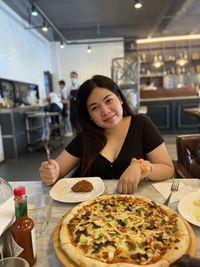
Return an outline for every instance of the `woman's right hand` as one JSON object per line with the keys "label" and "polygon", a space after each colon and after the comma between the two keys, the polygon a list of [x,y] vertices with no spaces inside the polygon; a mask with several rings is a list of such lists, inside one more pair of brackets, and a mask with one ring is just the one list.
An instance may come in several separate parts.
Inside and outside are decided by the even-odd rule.
{"label": "woman's right hand", "polygon": [[51,159],[51,160],[43,162],[42,163],[39,169],[40,176],[42,180],[46,185],[50,185],[54,183],[58,178],[60,172],[60,168],[58,163],[57,162],[57,161]]}

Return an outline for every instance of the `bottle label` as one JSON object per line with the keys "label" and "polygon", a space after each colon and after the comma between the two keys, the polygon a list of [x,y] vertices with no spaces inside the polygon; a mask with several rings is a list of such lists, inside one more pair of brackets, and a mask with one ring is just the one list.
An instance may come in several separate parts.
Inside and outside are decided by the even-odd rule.
{"label": "bottle label", "polygon": [[16,242],[12,236],[11,234],[10,243],[11,241],[12,252],[12,256],[15,257],[19,256],[22,252],[24,250],[21,246],[20,247],[18,243],[16,243]]}
{"label": "bottle label", "polygon": [[32,245],[33,253],[34,259],[36,256],[36,239],[35,230],[35,226],[31,231]]}
{"label": "bottle label", "polygon": [[27,203],[25,202],[19,202],[21,203],[16,203],[15,205],[15,209],[16,217],[18,218],[22,216],[26,216],[27,214]]}

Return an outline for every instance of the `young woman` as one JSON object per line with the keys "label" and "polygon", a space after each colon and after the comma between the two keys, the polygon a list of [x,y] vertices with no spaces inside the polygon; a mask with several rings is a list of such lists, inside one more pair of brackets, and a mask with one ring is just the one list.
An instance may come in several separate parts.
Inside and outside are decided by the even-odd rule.
{"label": "young woman", "polygon": [[119,179],[116,192],[125,194],[134,192],[137,188],[139,182],[145,178],[156,181],[172,178],[174,170],[173,165],[163,140],[157,129],[149,118],[143,115],[134,115],[125,98],[116,84],[110,78],[100,75],[96,75],[82,84],[79,89],[78,94],[78,117],[82,132],[74,138],[56,160],[52,160],[42,163],[39,170],[43,182],[49,185],[55,183],[56,180],[62,178],[80,163],[79,174],[75,173],[77,177],[91,176],[98,176],[104,179]]}

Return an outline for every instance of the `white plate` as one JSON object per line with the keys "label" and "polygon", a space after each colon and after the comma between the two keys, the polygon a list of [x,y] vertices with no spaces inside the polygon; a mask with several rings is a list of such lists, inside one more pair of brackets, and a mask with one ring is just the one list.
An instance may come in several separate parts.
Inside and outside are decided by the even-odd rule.
{"label": "white plate", "polygon": [[[80,178],[65,178],[61,179],[54,185],[50,191],[50,196],[55,200],[62,202],[71,203],[75,203],[80,202],[91,199],[104,193],[105,187],[103,182],[101,178],[97,177],[82,177]],[[86,180],[92,183],[94,189],[90,192],[80,192],[76,193],[71,190],[71,187],[79,181],[81,181],[82,180]]]}
{"label": "white plate", "polygon": [[[189,222],[195,225],[200,226],[200,221],[198,221],[192,214],[192,210],[193,212],[194,206],[193,201],[196,200],[200,200],[200,191],[195,191],[197,192],[192,192],[184,196],[180,201],[178,205],[178,210],[181,215]],[[200,206],[199,209],[200,211]]]}

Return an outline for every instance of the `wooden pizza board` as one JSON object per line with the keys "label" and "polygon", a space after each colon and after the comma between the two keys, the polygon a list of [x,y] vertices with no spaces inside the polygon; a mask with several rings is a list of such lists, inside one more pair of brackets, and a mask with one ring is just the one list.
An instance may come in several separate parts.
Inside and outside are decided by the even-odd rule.
{"label": "wooden pizza board", "polygon": [[[78,265],[69,258],[67,254],[63,251],[60,245],[60,237],[59,239],[60,228],[65,217],[67,216],[68,212],[67,212],[60,220],[55,228],[53,236],[53,243],[55,252],[58,258],[63,265],[63,266],[70,267],[82,267]],[[179,215],[185,224],[187,228],[189,235],[190,240],[189,242],[188,251],[185,253],[195,257],[197,248],[196,245],[196,237],[194,232],[192,228],[188,222],[182,217]],[[175,267],[177,266],[176,264],[172,264],[171,267]],[[83,267],[87,267],[88,266],[83,266]]]}

